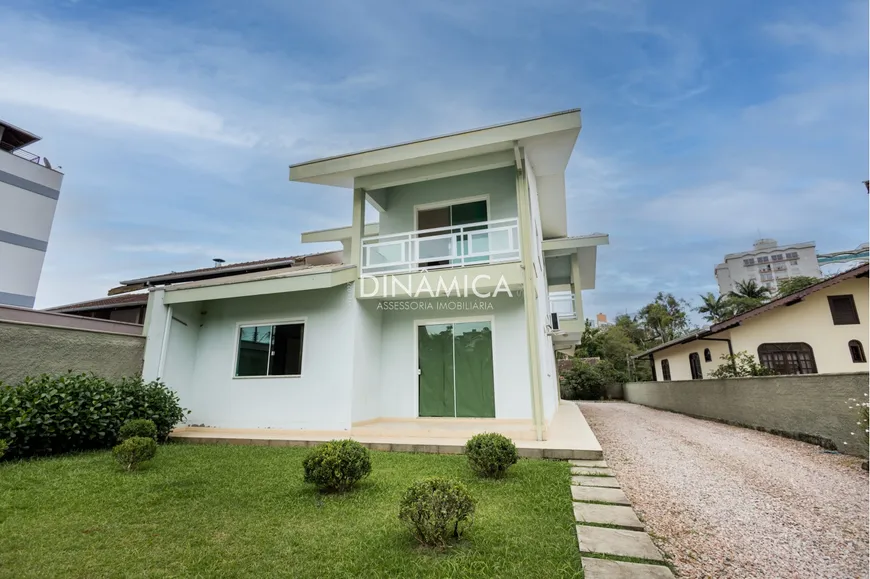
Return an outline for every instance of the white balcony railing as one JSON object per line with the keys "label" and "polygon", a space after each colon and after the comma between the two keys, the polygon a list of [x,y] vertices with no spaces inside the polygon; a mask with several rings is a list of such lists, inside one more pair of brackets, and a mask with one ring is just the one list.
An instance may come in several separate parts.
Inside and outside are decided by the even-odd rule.
{"label": "white balcony railing", "polygon": [[557,314],[560,319],[576,319],[577,315],[573,293],[569,292],[554,292],[549,294],[550,312]]}
{"label": "white balcony railing", "polygon": [[366,237],[362,239],[361,274],[370,275],[389,273],[403,273],[424,270],[459,267],[516,260],[520,259],[519,244],[518,219],[512,218],[401,233]]}

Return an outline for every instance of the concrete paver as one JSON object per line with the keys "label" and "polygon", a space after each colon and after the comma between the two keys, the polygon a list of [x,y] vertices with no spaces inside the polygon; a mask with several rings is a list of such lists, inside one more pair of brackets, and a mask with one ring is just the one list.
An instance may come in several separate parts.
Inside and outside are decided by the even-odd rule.
{"label": "concrete paver", "polygon": [[577,532],[578,542],[581,553],[595,553],[643,559],[654,561],[664,561],[662,555],[645,532],[589,526],[585,525],[577,525]]}
{"label": "concrete paver", "polygon": [[573,507],[575,516],[575,520],[579,523],[593,523],[614,525],[640,531],[644,530],[644,525],[638,518],[633,509],[629,506],[604,505],[591,503],[574,503]]}
{"label": "concrete paver", "polygon": [[670,569],[662,565],[654,565],[624,562],[584,557],[582,561],[585,579],[671,579],[675,577]]}
{"label": "concrete paver", "polygon": [[571,479],[573,485],[596,487],[616,488],[620,488],[619,482],[613,477],[591,476],[572,476]]}
{"label": "concrete paver", "polygon": [[572,485],[571,490],[573,500],[578,501],[590,501],[603,502],[624,505],[630,505],[629,501],[621,489],[615,488],[592,487]]}
{"label": "concrete paver", "polygon": [[614,473],[610,469],[606,468],[602,468],[576,467],[577,466],[571,468],[571,473],[575,475],[593,475],[610,476],[614,476]]}

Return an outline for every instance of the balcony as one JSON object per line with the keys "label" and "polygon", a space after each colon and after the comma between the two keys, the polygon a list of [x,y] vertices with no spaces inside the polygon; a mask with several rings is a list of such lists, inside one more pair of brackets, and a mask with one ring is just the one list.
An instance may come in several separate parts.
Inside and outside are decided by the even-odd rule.
{"label": "balcony", "polygon": [[366,237],[362,238],[361,276],[407,273],[516,261],[520,260],[518,218],[510,218],[401,233]]}
{"label": "balcony", "polygon": [[549,296],[550,313],[556,313],[560,320],[577,320],[574,295],[570,292],[552,292]]}

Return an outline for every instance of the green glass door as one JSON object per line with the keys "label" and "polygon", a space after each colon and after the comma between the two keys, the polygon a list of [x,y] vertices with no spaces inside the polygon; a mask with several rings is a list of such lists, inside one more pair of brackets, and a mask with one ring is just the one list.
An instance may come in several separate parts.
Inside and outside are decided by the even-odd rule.
{"label": "green glass door", "polygon": [[437,324],[418,327],[419,413],[420,417],[495,417],[492,342],[491,326],[489,322],[464,322],[452,324]]}

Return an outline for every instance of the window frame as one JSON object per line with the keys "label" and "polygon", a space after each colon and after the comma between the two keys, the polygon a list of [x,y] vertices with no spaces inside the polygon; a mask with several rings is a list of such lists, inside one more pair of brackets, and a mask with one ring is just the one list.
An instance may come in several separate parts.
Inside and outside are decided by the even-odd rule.
{"label": "window frame", "polygon": [[[299,317],[295,318],[269,319],[239,322],[236,325],[234,336],[234,355],[232,359],[231,375],[234,380],[263,379],[298,379],[304,376],[305,361],[307,348],[305,346],[307,338],[307,317]],[[241,376],[237,375],[241,333],[242,328],[258,326],[281,326],[284,325],[302,325],[302,335],[301,346],[302,350],[300,358],[300,374],[292,374],[272,375],[268,374],[269,365],[267,363],[267,374],[263,375],[249,376]],[[269,362],[271,362],[271,346],[270,348]]]}
{"label": "window frame", "polygon": [[[812,346],[805,342],[766,342],[758,345],[756,352],[760,363],[764,366],[774,371],[779,375],[805,375],[818,374],[818,366],[816,362]],[[775,353],[790,354],[796,354],[796,360],[787,360],[788,363],[794,365],[797,372],[782,374],[778,371],[770,357]],[[788,346],[805,346],[807,350],[791,349],[787,349]],[[806,354],[808,349],[809,360],[801,360],[800,355],[802,353]],[[769,347],[777,347],[778,351],[767,348],[771,351],[762,352],[762,348],[766,346]],[[783,356],[783,361],[786,361],[785,356]],[[804,369],[808,371],[799,371]]]}
{"label": "window frame", "polygon": [[[836,295],[828,295],[827,297],[833,325],[857,325],[861,323],[854,297],[854,294],[840,294]],[[834,304],[836,299],[848,299],[854,321],[838,321],[835,311]]]}
{"label": "window frame", "polygon": [[663,381],[672,381],[669,362],[668,359],[661,359],[660,363],[662,374]]}
{"label": "window frame", "polygon": [[[701,365],[700,356],[698,352],[693,352],[689,354],[689,361],[691,377],[692,380],[703,380],[703,371]],[[697,364],[694,362],[697,361]]]}
{"label": "window frame", "polygon": [[705,348],[703,353],[704,357],[704,362],[709,363],[713,362],[712,355],[710,348]]}
{"label": "window frame", "polygon": [[[860,340],[854,339],[848,342],[848,345],[853,364],[854,363],[867,363],[867,360],[863,345]],[[859,355],[856,360],[856,350],[852,349],[857,347],[857,352]]]}

